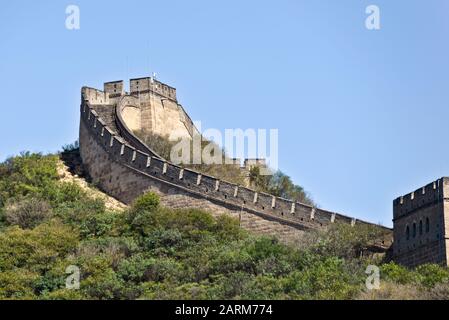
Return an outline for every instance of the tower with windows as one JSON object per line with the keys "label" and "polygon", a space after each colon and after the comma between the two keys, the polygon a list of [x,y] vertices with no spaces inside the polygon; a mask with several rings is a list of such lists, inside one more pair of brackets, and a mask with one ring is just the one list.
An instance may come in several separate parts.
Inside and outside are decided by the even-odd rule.
{"label": "tower with windows", "polygon": [[449,178],[443,177],[423,187],[403,196],[399,197],[393,201],[393,218],[394,232],[393,255],[395,261],[406,266],[412,267],[426,263],[435,263],[448,266],[449,232],[449,199]]}

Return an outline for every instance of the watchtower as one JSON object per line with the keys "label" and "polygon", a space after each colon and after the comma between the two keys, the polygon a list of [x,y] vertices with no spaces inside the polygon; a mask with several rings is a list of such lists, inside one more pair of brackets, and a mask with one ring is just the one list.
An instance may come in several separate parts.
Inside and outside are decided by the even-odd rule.
{"label": "watchtower", "polygon": [[394,239],[393,248],[393,256],[395,261],[406,266],[412,267],[426,263],[434,263],[446,266],[448,265],[448,260],[449,212],[449,177],[444,177],[403,196],[399,197],[393,201],[393,235]]}

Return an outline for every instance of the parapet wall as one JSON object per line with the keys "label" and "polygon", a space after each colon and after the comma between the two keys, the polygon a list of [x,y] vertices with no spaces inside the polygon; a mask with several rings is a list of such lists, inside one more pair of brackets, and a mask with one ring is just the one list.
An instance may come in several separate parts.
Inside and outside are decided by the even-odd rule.
{"label": "parapet wall", "polygon": [[172,101],[177,102],[176,89],[161,82],[153,78],[145,77],[146,78],[130,79],[130,91],[131,95],[138,95],[148,93],[150,92],[155,93],[167,99],[174,100]]}
{"label": "parapet wall", "polygon": [[449,229],[449,220],[447,221],[446,214],[448,205],[447,198],[449,183],[449,179],[444,177],[430,183],[425,186],[403,196],[399,197],[393,201],[394,231],[393,257],[395,261],[404,265],[411,267],[426,263],[435,263],[444,265],[448,265],[446,250],[449,248],[447,242],[447,236]]}
{"label": "parapet wall", "polygon": [[[111,195],[126,203],[131,203],[135,197],[149,190],[154,190],[171,197],[175,195],[191,198],[191,203],[198,203],[199,199],[201,204],[209,208],[226,210],[231,213],[243,212],[253,219],[262,219],[262,223],[269,223],[264,228],[270,230],[276,230],[279,225],[290,228],[287,234],[291,233],[291,228],[298,231],[323,228],[333,223],[339,222],[353,225],[360,224],[373,224],[337,213],[324,210],[259,192],[184,168],[175,165],[149,152],[135,141],[132,134],[120,118],[120,112],[117,112],[116,123],[120,133],[112,131],[98,115],[89,98],[102,99],[97,97],[97,92],[88,91],[83,96],[81,107],[80,140],[80,151],[82,159],[94,181],[104,190]],[[391,229],[381,227],[386,231],[387,237],[378,245],[387,247],[391,241]],[[169,201],[169,205],[174,203]]]}
{"label": "parapet wall", "polygon": [[444,196],[443,195],[444,184],[443,183],[444,178],[442,178],[430,183],[425,186],[403,196],[396,198],[393,202],[393,216],[395,220],[412,213],[415,211],[425,207],[431,205],[435,204],[443,200]]}

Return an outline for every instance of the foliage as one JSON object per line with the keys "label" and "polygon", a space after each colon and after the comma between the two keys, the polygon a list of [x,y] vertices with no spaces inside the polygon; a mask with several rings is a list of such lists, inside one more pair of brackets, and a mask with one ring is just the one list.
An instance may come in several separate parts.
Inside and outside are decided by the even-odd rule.
{"label": "foliage", "polygon": [[4,214],[6,222],[10,225],[17,225],[24,229],[31,229],[35,227],[50,218],[52,214],[50,205],[46,201],[35,198],[24,198],[22,199],[15,199],[8,201],[6,205],[4,210]]}
{"label": "foliage", "polygon": [[312,199],[302,187],[294,184],[289,176],[288,176],[279,170],[272,175],[262,175],[259,166],[255,166],[250,169],[249,177],[251,185],[255,187],[258,191],[262,192],[269,193],[276,196],[296,201],[310,205],[315,205]]}
{"label": "foliage", "polygon": [[73,143],[67,144],[63,146],[62,147],[62,151],[65,153],[75,152],[79,150],[79,140],[77,140]]}
{"label": "foliage", "polygon": [[[338,224],[326,231],[310,233],[301,240],[301,245],[284,245],[275,238],[250,235],[241,229],[237,220],[227,216],[214,216],[202,210],[192,209],[173,210],[162,207],[157,194],[147,193],[136,199],[132,206],[123,211],[107,211],[102,200],[93,198],[76,184],[59,182],[57,174],[57,160],[56,156],[25,153],[0,164],[0,210],[4,222],[0,230],[0,299],[34,299],[57,300],[90,299],[424,299],[447,299],[449,295],[449,269],[434,265],[426,265],[410,270],[393,263],[384,263],[364,254],[374,239],[380,236],[377,229],[368,226],[350,227]],[[365,287],[365,266],[375,262],[380,266],[381,286],[379,290],[368,291]],[[65,287],[67,276],[66,271],[69,266],[80,267],[80,290],[71,290]],[[269,186],[288,191],[289,179],[281,179]]]}
{"label": "foliage", "polygon": [[[259,191],[269,193],[277,196],[311,205],[314,205],[313,201],[301,186],[295,185],[292,181],[290,177],[280,171],[275,172],[273,175],[262,175],[259,166],[252,166],[249,171],[249,181],[250,185]],[[220,147],[213,142],[201,137],[201,153],[210,152],[211,157],[215,156],[216,150],[220,150],[220,155],[217,157],[221,159],[221,164],[192,164],[193,161],[182,164],[186,167],[223,180],[242,185],[246,185],[245,175],[239,167],[233,164],[227,164],[233,162]],[[153,133],[142,131],[136,131],[135,134],[142,139],[142,141],[152,148],[162,157],[166,159],[170,159],[172,149],[180,140],[172,141],[166,136],[161,136]],[[193,142],[190,142],[190,149],[191,153],[189,159],[193,159],[193,151],[194,149]]]}

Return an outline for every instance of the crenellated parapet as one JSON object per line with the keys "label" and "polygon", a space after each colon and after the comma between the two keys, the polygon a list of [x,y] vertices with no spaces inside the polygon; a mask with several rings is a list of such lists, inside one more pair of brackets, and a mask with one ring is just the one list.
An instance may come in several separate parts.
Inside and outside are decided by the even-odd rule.
{"label": "crenellated parapet", "polygon": [[[181,197],[190,199],[187,203],[195,203],[201,207],[206,206],[212,210],[240,214],[245,213],[251,217],[255,217],[268,224],[263,230],[278,230],[273,226],[283,226],[290,229],[282,231],[289,234],[291,229],[300,231],[324,228],[334,223],[343,223],[351,225],[363,224],[374,225],[345,215],[317,208],[301,203],[277,197],[241,186],[176,165],[160,157],[134,135],[122,117],[122,111],[127,105],[136,103],[135,96],[122,95],[118,99],[111,90],[122,90],[121,86],[110,82],[102,96],[101,91],[94,91],[89,88],[83,88],[81,110],[80,137],[80,151],[82,159],[94,181],[98,186],[111,195],[126,203],[131,203],[135,197],[149,190],[153,190],[163,195],[168,205],[175,205]],[[113,122],[104,120],[96,110],[101,101],[107,106],[101,108],[102,115],[108,112]],[[378,226],[384,229],[387,236],[380,245],[387,248],[390,242],[391,229]],[[108,109],[109,99],[117,99],[114,106]]]}
{"label": "crenellated parapet", "polygon": [[403,196],[396,198],[393,202],[393,216],[395,220],[410,214],[425,207],[433,205],[443,200],[444,181],[448,178],[441,178],[418,189]]}
{"label": "crenellated parapet", "polygon": [[443,177],[401,197],[396,198],[393,202],[394,243],[393,248],[393,257],[396,262],[412,267],[426,263],[432,263],[448,265],[449,249],[448,239],[449,221],[449,216],[445,213],[449,211],[449,204],[448,200],[449,190],[449,178]]}
{"label": "crenellated parapet", "polygon": [[177,103],[176,89],[155,79],[151,77],[146,77],[142,78],[130,79],[130,95],[139,95],[149,93],[154,93],[159,95],[164,98],[172,100]]}

